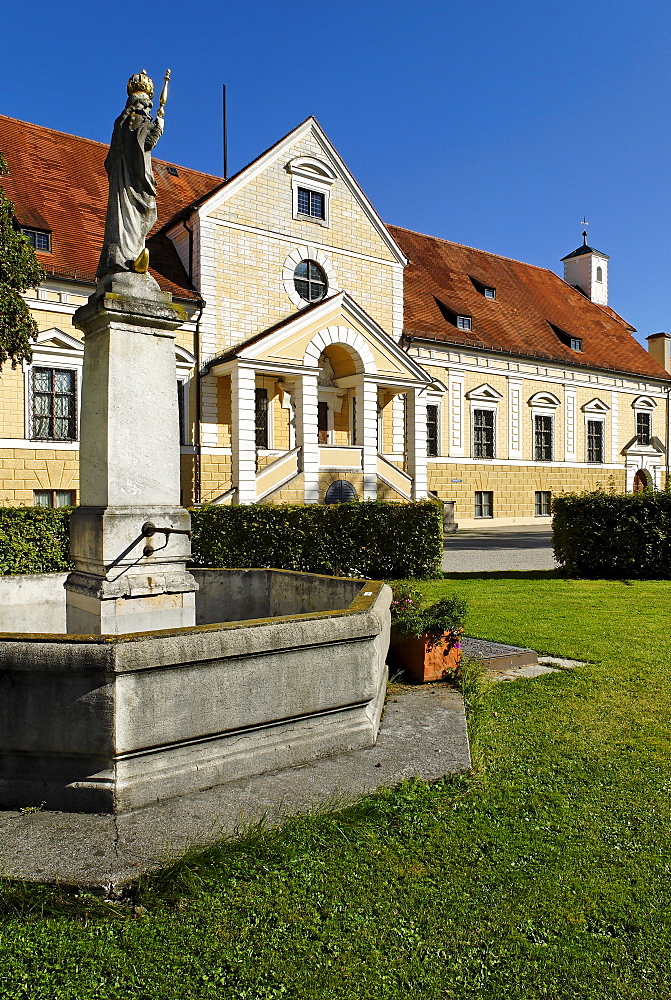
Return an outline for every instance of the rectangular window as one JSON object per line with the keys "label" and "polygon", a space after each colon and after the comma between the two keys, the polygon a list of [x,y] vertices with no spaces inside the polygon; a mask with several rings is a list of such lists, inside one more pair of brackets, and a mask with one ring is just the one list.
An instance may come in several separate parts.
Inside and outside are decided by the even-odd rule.
{"label": "rectangular window", "polygon": [[26,228],[22,228],[21,231],[33,248],[40,251],[51,252],[51,234],[46,231]]}
{"label": "rectangular window", "polygon": [[643,412],[636,413],[637,429],[637,445],[649,446],[651,442],[651,414]]}
{"label": "rectangular window", "polygon": [[484,296],[487,298],[492,300],[496,299],[496,289],[492,287],[485,286],[484,291]]}
{"label": "rectangular window", "polygon": [[493,492],[489,491],[475,491],[475,503],[474,510],[476,518],[485,517],[493,517]]}
{"label": "rectangular window", "polygon": [[495,415],[493,410],[487,410],[477,409],[473,411],[473,457],[478,458],[490,459],[494,458],[494,419]]}
{"label": "rectangular window", "polygon": [[76,440],[76,373],[72,370],[65,370],[37,367],[32,369],[32,437],[36,440]]}
{"label": "rectangular window", "polygon": [[356,395],[353,394],[351,398],[351,444],[354,445],[358,444],[357,437],[357,404]]}
{"label": "rectangular window", "polygon": [[187,383],[181,380],[177,380],[177,387],[178,410],[179,432],[179,439],[180,445],[189,444],[188,440],[185,417],[185,387]]}
{"label": "rectangular window", "polygon": [[298,214],[310,216],[312,218],[325,219],[325,194],[299,187],[297,193],[297,208]]}
{"label": "rectangular window", "polygon": [[587,462],[599,464],[603,462],[604,458],[604,426],[603,421],[587,420]]}
{"label": "rectangular window", "polygon": [[551,491],[535,491],[535,516],[549,516],[551,512]]}
{"label": "rectangular window", "polygon": [[472,328],[472,316],[458,315],[457,318],[457,328],[461,330],[470,331]]}
{"label": "rectangular window", "polygon": [[76,495],[75,491],[65,490],[38,490],[34,492],[34,506],[53,508],[54,507],[74,506],[76,502]]}
{"label": "rectangular window", "polygon": [[426,418],[427,438],[426,449],[427,457],[436,457],[440,454],[439,447],[439,406],[434,404],[428,404],[426,412]]}
{"label": "rectangular window", "polygon": [[552,427],[553,419],[551,415],[541,415],[537,414],[534,418],[534,459],[537,461],[552,461],[553,455],[553,429]]}
{"label": "rectangular window", "polygon": [[269,447],[268,440],[268,405],[267,390],[264,388],[255,388],[255,427],[256,449],[266,449]]}
{"label": "rectangular window", "polygon": [[318,443],[326,446],[329,442],[329,411],[328,402],[324,401],[318,401]]}
{"label": "rectangular window", "polygon": [[582,352],[582,339],[578,338],[570,338],[570,347],[572,350]]}

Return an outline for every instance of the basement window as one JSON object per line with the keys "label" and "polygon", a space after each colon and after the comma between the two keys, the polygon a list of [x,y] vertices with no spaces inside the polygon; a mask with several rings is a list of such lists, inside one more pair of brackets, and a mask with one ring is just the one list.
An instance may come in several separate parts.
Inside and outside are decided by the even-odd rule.
{"label": "basement window", "polygon": [[29,228],[22,228],[21,231],[33,248],[40,251],[47,252],[51,252],[51,235],[48,231]]}

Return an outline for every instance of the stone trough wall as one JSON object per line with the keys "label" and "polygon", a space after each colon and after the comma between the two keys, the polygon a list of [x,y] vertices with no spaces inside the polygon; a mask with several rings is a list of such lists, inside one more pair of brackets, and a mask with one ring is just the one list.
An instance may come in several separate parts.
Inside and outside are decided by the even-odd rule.
{"label": "stone trough wall", "polygon": [[[322,756],[372,745],[376,740],[386,687],[391,589],[380,583],[270,570],[197,570],[200,587],[196,627],[112,636],[73,636],[36,633],[36,624],[58,623],[58,593],[63,594],[64,574],[0,579],[1,628],[26,622],[29,607],[33,608],[31,632],[7,631],[0,635],[0,808],[46,804],[47,808],[79,811],[120,812],[243,777],[303,763]],[[6,598],[20,598],[13,606]]]}

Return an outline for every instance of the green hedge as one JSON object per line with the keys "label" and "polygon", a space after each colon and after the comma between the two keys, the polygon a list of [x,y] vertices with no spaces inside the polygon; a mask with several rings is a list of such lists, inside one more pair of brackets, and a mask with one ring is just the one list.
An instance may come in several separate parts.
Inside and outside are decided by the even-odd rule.
{"label": "green hedge", "polygon": [[[218,567],[268,567],[374,578],[422,578],[436,575],[440,568],[442,553],[442,511],[438,505],[430,501],[403,504],[380,501],[326,505],[276,505],[208,506],[191,510],[193,534],[192,550],[195,565]],[[34,507],[0,508],[0,574],[17,574],[63,571],[71,568],[68,550],[69,508],[53,509]]]}
{"label": "green hedge", "polygon": [[671,579],[671,494],[664,492],[645,492],[634,494],[617,494],[598,491],[577,495],[563,495],[552,498],[554,556],[569,576],[592,578],[647,579]]}
{"label": "green hedge", "polygon": [[443,548],[442,509],[434,502],[397,503],[382,501],[364,501],[356,503],[326,505],[312,504],[209,506],[192,511],[194,561],[199,565],[217,567],[268,567],[381,579],[422,578],[436,575],[440,568]]}
{"label": "green hedge", "polygon": [[68,533],[70,508],[23,507],[0,507],[0,575],[21,574],[65,571],[73,567],[69,555]]}

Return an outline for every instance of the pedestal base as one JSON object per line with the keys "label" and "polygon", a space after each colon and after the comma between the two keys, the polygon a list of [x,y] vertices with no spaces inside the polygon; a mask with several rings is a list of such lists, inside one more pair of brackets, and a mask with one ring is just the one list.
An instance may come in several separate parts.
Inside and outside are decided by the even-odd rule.
{"label": "pedestal base", "polygon": [[80,507],[72,513],[70,527],[71,551],[76,568],[66,579],[66,627],[68,633],[83,635],[120,634],[195,626],[195,592],[199,586],[184,566],[190,556],[190,543],[186,534],[172,533],[167,536],[159,532],[148,539],[142,534],[142,526],[149,521],[162,528],[185,532],[190,528],[190,515],[182,508],[126,507]]}

